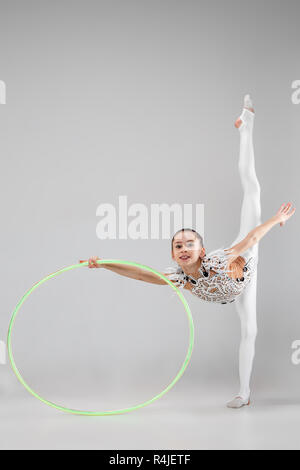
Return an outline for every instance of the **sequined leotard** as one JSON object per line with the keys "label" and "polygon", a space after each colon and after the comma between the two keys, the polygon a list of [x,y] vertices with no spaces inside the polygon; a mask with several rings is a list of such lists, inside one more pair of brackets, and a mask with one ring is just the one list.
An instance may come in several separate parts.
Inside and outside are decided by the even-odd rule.
{"label": "sequined leotard", "polygon": [[[211,252],[204,256],[199,271],[200,277],[196,279],[186,274],[181,267],[170,267],[165,269],[165,274],[178,288],[184,288],[187,282],[190,282],[192,286],[191,292],[203,300],[213,302],[224,304],[235,301],[233,300],[242,293],[251,280],[256,269],[258,261],[258,257],[252,253],[251,256],[243,256],[246,262],[243,271],[243,276],[239,278],[232,278],[227,274],[233,271],[227,269],[229,254],[225,252],[225,249],[221,248]],[[210,276],[210,269],[216,273]]]}

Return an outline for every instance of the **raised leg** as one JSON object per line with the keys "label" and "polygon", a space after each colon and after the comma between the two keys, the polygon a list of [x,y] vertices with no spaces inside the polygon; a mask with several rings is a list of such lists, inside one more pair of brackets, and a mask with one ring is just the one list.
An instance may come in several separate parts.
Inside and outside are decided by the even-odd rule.
{"label": "raised leg", "polygon": [[240,144],[239,163],[238,163],[241,182],[243,190],[243,198],[241,212],[239,233],[236,239],[232,244],[232,246],[240,241],[256,226],[261,224],[260,185],[256,175],[255,166],[255,162],[253,140],[253,128],[255,114],[245,108],[241,116],[244,121],[242,125],[239,129],[240,135]]}
{"label": "raised leg", "polygon": [[[245,108],[241,116],[243,123],[239,128],[240,134],[240,146],[239,169],[243,191],[243,198],[239,234],[232,246],[240,241],[255,227],[261,223],[260,187],[255,170],[255,165],[253,141],[253,136],[254,114]],[[249,403],[250,393],[250,382],[255,351],[255,342],[257,334],[256,305],[257,279],[257,270],[251,281],[242,294],[236,298],[235,304],[241,323],[241,341],[239,355],[239,364],[240,390],[238,396],[231,402],[226,405],[232,408],[239,408]],[[256,254],[258,257],[258,243],[245,255]]]}

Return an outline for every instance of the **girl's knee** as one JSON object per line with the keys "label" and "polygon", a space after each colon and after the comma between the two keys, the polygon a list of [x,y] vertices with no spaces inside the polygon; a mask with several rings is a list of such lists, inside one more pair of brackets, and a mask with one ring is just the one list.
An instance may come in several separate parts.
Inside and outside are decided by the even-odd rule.
{"label": "girl's knee", "polygon": [[243,174],[243,183],[242,183],[244,191],[248,196],[248,197],[252,197],[255,201],[260,201],[261,189],[259,182],[255,176],[249,175],[245,174],[244,176]]}
{"label": "girl's knee", "polygon": [[255,342],[257,335],[258,331],[256,325],[246,325],[242,330],[242,338],[244,341],[251,342]]}

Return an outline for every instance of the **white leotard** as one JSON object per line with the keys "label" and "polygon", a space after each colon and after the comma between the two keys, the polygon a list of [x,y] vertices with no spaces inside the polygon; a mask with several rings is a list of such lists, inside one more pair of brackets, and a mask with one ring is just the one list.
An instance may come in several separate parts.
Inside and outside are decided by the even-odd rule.
{"label": "white leotard", "polygon": [[[170,267],[165,269],[165,274],[178,288],[184,288],[187,282],[190,282],[192,286],[191,292],[203,300],[213,302],[224,304],[235,301],[233,300],[242,293],[251,280],[256,269],[258,260],[254,253],[251,255],[242,255],[246,262],[243,271],[243,276],[239,278],[232,278],[227,274],[233,271],[227,270],[229,254],[225,252],[223,247],[206,254],[198,271],[200,275],[198,279],[186,275],[181,267]],[[211,275],[210,270],[214,271],[216,274]]]}

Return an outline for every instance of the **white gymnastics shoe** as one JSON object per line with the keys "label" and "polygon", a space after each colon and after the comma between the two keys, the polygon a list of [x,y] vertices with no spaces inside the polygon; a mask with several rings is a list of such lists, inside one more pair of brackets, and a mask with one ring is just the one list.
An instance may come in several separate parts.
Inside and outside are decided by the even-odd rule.
{"label": "white gymnastics shoe", "polygon": [[242,113],[235,123],[235,127],[240,130],[241,130],[248,127],[250,129],[254,128],[253,127],[254,119],[255,115],[253,107],[253,103],[251,99],[249,94],[248,94],[244,96],[244,104]]}
{"label": "white gymnastics shoe", "polygon": [[236,409],[242,408],[244,406],[249,406],[250,404],[250,399],[248,399],[246,400],[239,396],[237,396],[231,401],[227,403],[227,407],[229,408]]}
{"label": "white gymnastics shoe", "polygon": [[244,108],[246,108],[250,110],[254,109],[253,108],[253,103],[249,94],[248,94],[244,96]]}

